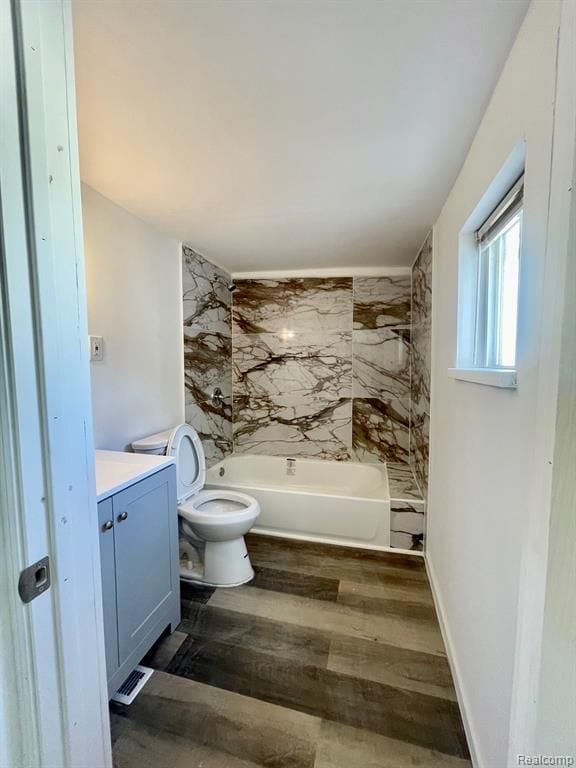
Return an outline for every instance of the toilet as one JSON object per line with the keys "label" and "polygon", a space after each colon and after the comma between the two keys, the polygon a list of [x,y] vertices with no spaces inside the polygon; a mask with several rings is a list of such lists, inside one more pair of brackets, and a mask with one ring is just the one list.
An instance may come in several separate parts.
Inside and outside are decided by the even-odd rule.
{"label": "toilet", "polygon": [[177,471],[177,491],[179,522],[180,575],[182,580],[217,587],[229,587],[238,586],[251,580],[254,574],[243,537],[253,526],[260,513],[260,508],[257,500],[246,494],[222,489],[203,490],[206,475],[205,456],[199,436],[193,428],[186,424],[182,424],[173,429],[132,442],[132,449],[137,453],[170,455],[174,457]]}

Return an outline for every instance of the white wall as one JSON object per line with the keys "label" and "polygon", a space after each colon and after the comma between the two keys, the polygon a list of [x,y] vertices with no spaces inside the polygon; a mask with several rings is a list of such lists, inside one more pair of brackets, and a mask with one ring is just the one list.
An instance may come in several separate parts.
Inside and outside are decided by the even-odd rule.
{"label": "white wall", "polygon": [[89,332],[104,337],[104,361],[91,363],[91,370],[95,447],[122,450],[134,439],[184,421],[182,314],[180,246],[84,184],[82,192]]}
{"label": "white wall", "polygon": [[[534,0],[480,126],[465,163],[443,209],[435,229],[431,429],[431,467],[428,526],[428,564],[448,642],[476,765],[485,768],[506,767],[513,690],[521,558],[529,509],[536,498],[535,485],[544,475],[535,463],[535,450],[538,446],[539,370],[544,281],[557,36],[560,4],[555,0]],[[521,278],[517,391],[503,390],[449,379],[447,369],[455,364],[459,232],[519,141],[526,141],[525,222]]]}

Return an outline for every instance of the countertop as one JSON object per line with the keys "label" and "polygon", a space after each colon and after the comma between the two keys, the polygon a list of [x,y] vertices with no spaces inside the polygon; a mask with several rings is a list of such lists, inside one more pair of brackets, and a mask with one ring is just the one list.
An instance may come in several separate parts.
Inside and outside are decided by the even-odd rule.
{"label": "countertop", "polygon": [[96,489],[98,502],[103,500],[118,492],[174,463],[173,457],[104,450],[95,450]]}

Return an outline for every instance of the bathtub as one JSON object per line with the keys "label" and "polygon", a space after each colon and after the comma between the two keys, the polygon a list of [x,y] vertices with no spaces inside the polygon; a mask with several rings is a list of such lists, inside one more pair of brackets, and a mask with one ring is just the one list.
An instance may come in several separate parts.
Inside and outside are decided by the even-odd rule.
{"label": "bathtub", "polygon": [[292,459],[255,455],[232,455],[207,470],[206,489],[227,488],[244,492],[256,498],[261,505],[261,514],[253,531],[260,533],[372,549],[388,549],[390,544],[390,498],[385,464],[366,464],[306,459]]}

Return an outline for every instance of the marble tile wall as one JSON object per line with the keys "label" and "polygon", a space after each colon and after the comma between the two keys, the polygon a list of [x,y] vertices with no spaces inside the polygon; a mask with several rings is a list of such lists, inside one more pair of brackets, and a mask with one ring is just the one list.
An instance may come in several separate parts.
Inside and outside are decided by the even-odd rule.
{"label": "marble tile wall", "polygon": [[[185,393],[185,419],[200,435],[206,455],[207,466],[210,466],[232,452],[232,361],[231,294],[228,287],[230,275],[201,256],[190,248],[184,245],[182,249],[183,307]],[[209,398],[215,387],[220,387],[226,399],[223,406],[214,405]]]}
{"label": "marble tile wall", "polygon": [[391,547],[417,551],[422,551],[424,542],[425,518],[425,502],[410,465],[388,463],[387,467],[391,502],[391,519],[390,542]]}
{"label": "marble tile wall", "polygon": [[410,275],[401,276],[354,279],[353,344],[353,448],[356,460],[371,462],[380,461],[407,463],[409,455],[410,335]]}
{"label": "marble tile wall", "polygon": [[276,280],[238,280],[233,303],[234,450],[238,452],[344,460],[351,457],[352,391],[352,278],[287,278]]}
{"label": "marble tile wall", "polygon": [[411,406],[411,425],[410,462],[424,498],[427,494],[428,484],[429,434],[430,414],[432,291],[432,232],[430,232],[419,253],[412,270],[412,321]]}
{"label": "marble tile wall", "polygon": [[345,460],[408,462],[410,370],[409,351],[410,329],[410,275],[399,277],[361,278],[289,278],[274,280],[238,280],[233,302],[234,451],[241,452]]}

